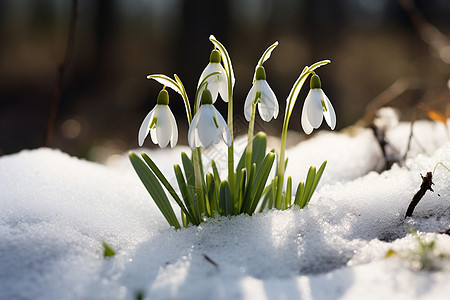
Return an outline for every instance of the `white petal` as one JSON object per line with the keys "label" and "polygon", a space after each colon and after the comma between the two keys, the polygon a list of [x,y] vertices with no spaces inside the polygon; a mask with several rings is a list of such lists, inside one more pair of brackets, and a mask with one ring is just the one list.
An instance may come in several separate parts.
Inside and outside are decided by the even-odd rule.
{"label": "white petal", "polygon": [[169,117],[171,128],[171,134],[170,143],[172,149],[177,143],[178,139],[178,130],[175,118],[174,118],[173,114],[168,106],[167,106],[169,113]]}
{"label": "white petal", "polygon": [[256,94],[258,90],[259,85],[256,85],[257,82],[254,83],[256,84],[253,84],[246,98],[244,105],[244,115],[247,121],[250,121],[252,112],[252,104],[255,98]]}
{"label": "white petal", "polygon": [[324,117],[327,123],[332,130],[334,130],[336,123],[336,115],[333,107],[330,101],[323,91],[322,90],[323,98],[325,103],[326,109],[327,107],[327,112],[323,112]]}
{"label": "white petal", "polygon": [[156,126],[156,134],[159,146],[164,149],[168,144],[172,134],[172,129],[170,117],[171,112],[170,111],[167,105],[161,105]]}
{"label": "white petal", "polygon": [[154,107],[146,116],[143,121],[140,127],[138,135],[138,142],[139,146],[142,146],[147,135],[148,135],[150,128],[149,130],[149,125],[153,117],[153,113],[155,112],[156,107]]}
{"label": "white petal", "polygon": [[199,121],[199,118],[201,114],[202,110],[202,105],[197,111],[191,123],[188,133],[188,142],[191,149],[194,150],[195,148],[200,146],[200,144],[198,138],[198,133],[196,129],[197,126]]}
{"label": "white petal", "polygon": [[213,109],[215,108],[211,105],[203,105],[202,113],[199,118],[198,126],[197,126],[199,141],[200,139],[201,144],[204,148],[208,148],[214,144],[217,144],[220,140],[221,132],[219,127],[221,126],[217,127],[213,119],[213,115],[215,117]]}
{"label": "white petal", "polygon": [[264,121],[269,122],[272,118],[272,117],[276,118],[278,115],[279,106],[278,108],[278,102],[275,95],[270,87],[267,82],[268,81],[262,80],[257,80],[261,82],[261,102],[262,103],[258,104],[258,109],[261,117]]}
{"label": "white petal", "polygon": [[[213,103],[216,101],[218,95],[219,89],[219,82],[221,78],[225,72],[223,68],[220,64],[221,63],[209,63],[205,69],[203,71],[199,79],[197,87],[198,88],[202,82],[208,75],[213,73],[216,72],[220,72],[222,73],[215,76],[212,76],[207,79],[208,84],[207,87],[210,91],[212,95]],[[201,94],[199,90],[198,97],[201,97]]]}
{"label": "white petal", "polygon": [[310,124],[307,118],[306,109],[307,104],[308,106],[308,98],[305,102],[302,110],[301,123],[303,129],[306,134],[310,134],[313,130],[313,128]]}
{"label": "white petal", "polygon": [[309,123],[313,128],[317,128],[321,125],[323,118],[323,111],[321,102],[322,96],[322,94],[321,89],[310,89],[310,90],[306,98],[305,102],[307,118],[309,122]]}
{"label": "white petal", "polygon": [[223,117],[217,110],[214,106],[211,105],[212,114],[214,115],[219,126],[219,130],[220,130],[222,134],[222,139],[223,137],[224,141],[228,147],[231,145],[231,134],[227,124]]}
{"label": "white petal", "polygon": [[218,89],[221,97],[224,102],[228,102],[228,83],[225,70],[224,69],[222,66],[223,65],[218,64],[221,73],[219,77],[218,84]]}
{"label": "white petal", "polygon": [[154,129],[150,129],[150,133],[151,139],[154,144],[158,144],[158,141],[156,132],[156,128],[152,128]]}

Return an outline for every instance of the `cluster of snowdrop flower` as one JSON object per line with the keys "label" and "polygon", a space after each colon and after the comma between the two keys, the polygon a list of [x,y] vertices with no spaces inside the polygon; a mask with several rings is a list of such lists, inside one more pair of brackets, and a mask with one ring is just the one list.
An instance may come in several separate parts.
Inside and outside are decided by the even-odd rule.
{"label": "cluster of snowdrop flower", "polygon": [[[181,154],[182,166],[173,165],[179,189],[178,194],[150,157],[142,152],[143,161],[135,153],[130,153],[130,159],[138,175],[170,225],[176,228],[181,227],[163,186],[181,209],[181,224],[186,227],[190,224],[198,225],[208,217],[213,217],[217,214],[223,215],[250,214],[267,209],[287,209],[295,205],[306,207],[318,183],[326,165],[326,160],[317,171],[315,167],[310,168],[305,181],[298,183],[295,195],[292,191],[292,178],[284,180],[286,140],[288,126],[293,109],[299,93],[306,79],[311,75],[310,89],[303,107],[301,122],[304,131],[308,134],[320,126],[324,117],[331,130],[336,126],[335,112],[331,103],[321,88],[321,82],[314,70],[330,61],[324,60],[305,67],[295,82],[287,99],[281,138],[281,150],[276,154],[274,150],[266,151],[266,135],[263,133],[253,134],[257,107],[261,119],[267,122],[279,116],[279,106],[277,98],[267,81],[263,63],[270,57],[273,50],[278,46],[278,41],[268,47],[256,65],[252,86],[245,100],[244,107],[244,116],[249,123],[248,134],[248,144],[236,166],[234,162],[233,137],[233,91],[235,79],[230,57],[226,49],[213,35],[209,37],[214,46],[208,64],[199,79],[192,109],[185,88],[178,76],[174,74],[174,79],[162,74],[149,75],[148,79],[153,79],[164,85],[157,98],[156,106],[145,117],[139,130],[138,139],[139,146],[143,145],[145,139],[150,134],[152,142],[164,148],[170,143],[171,148],[177,144],[178,132],[176,121],[169,107],[169,95],[166,88],[170,88],[180,94],[184,102],[189,127],[188,142],[192,152],[190,158],[185,152]],[[214,161],[211,160],[210,173],[202,163],[201,151],[222,141],[228,146],[228,176],[226,180],[221,179]],[[227,122],[213,104],[219,95],[228,105]],[[277,156],[277,169],[271,181],[268,177]]]}

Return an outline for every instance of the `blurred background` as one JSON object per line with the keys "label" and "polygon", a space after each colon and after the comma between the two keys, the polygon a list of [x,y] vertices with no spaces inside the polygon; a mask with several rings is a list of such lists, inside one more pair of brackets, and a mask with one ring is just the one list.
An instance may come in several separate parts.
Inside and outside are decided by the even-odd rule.
{"label": "blurred background", "polygon": [[[448,115],[450,62],[450,0],[333,0],[214,0],[40,0],[24,1],[2,0],[0,4],[0,154],[4,155],[27,149],[50,146],[76,156],[102,162],[112,156],[137,147],[137,132],[144,117],[154,107],[161,84],[145,79],[148,74],[162,73],[172,77],[175,72],[181,79],[192,100],[199,76],[207,64],[212,46],[207,37],[212,34],[225,45],[231,57],[236,77],[234,95],[236,123],[235,134],[245,134],[247,124],[242,115],[243,103],[250,88],[255,65],[265,48],[278,39],[279,45],[265,64],[268,81],[278,98],[281,112],[277,120],[265,125],[258,117],[256,128],[264,128],[269,134],[280,136],[285,100],[294,82],[305,65],[324,59],[330,59],[333,63],[318,70],[324,90],[334,105],[337,115],[337,130],[347,127],[368,116],[369,109],[386,104],[399,108],[403,120],[427,117],[424,113],[415,114],[419,103]],[[187,124],[183,102],[175,92],[169,90],[172,110],[176,116],[180,134],[179,144],[187,144]],[[301,134],[300,119],[302,104],[308,88],[301,91],[289,128]],[[219,100],[216,106],[226,118],[226,105]],[[148,138],[145,146],[154,147]],[[72,14],[76,3],[76,15]]]}

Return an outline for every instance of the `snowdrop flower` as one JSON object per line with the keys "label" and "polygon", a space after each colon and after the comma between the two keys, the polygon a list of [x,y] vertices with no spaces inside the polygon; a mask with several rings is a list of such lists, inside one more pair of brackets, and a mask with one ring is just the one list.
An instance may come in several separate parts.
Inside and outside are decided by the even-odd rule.
{"label": "snowdrop flower", "polygon": [[264,121],[269,122],[272,118],[277,118],[279,110],[279,107],[277,99],[274,93],[268,84],[266,80],[266,74],[263,66],[259,66],[256,71],[255,81],[246,98],[244,106],[244,112],[246,120],[250,121],[252,113],[252,103],[258,103],[258,110],[261,117]]}
{"label": "snowdrop flower", "polygon": [[316,74],[313,74],[310,81],[310,90],[305,100],[302,112],[301,122],[303,130],[306,134],[310,134],[314,128],[318,128],[321,124],[324,116],[327,123],[332,130],[335,128],[336,122],[336,117],[335,112],[331,103],[321,88],[321,84],[320,79]]}
{"label": "snowdrop flower", "polygon": [[211,93],[208,88],[202,91],[201,104],[191,123],[188,133],[188,140],[190,148],[193,150],[197,147],[201,147],[208,148],[214,144],[220,143],[221,135],[228,147],[231,145],[231,135],[228,127],[224,119],[212,104],[213,102]]}
{"label": "snowdrop flower", "polygon": [[141,125],[138,136],[138,142],[139,146],[142,146],[149,132],[152,140],[154,144],[159,144],[160,148],[165,148],[168,144],[170,139],[170,144],[172,148],[176,145],[178,138],[178,131],[175,119],[168,105],[169,103],[169,96],[167,91],[164,89],[160,91],[157,100],[157,104],[147,115]]}
{"label": "snowdrop flower", "polygon": [[[222,99],[226,102],[228,102],[228,84],[225,70],[221,64],[221,55],[218,50],[214,49],[211,53],[209,63],[203,71],[199,79],[197,88],[199,88],[204,79],[209,75],[215,72],[219,72],[221,73],[211,77],[208,81],[208,88],[212,95],[213,104],[217,98],[219,92]],[[201,96],[202,92],[201,90],[198,95]],[[199,101],[196,102],[199,103]]]}

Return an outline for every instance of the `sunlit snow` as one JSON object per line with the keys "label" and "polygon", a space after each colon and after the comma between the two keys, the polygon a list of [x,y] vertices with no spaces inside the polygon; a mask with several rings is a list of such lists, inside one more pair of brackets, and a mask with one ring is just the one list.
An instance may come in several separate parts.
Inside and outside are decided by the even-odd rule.
{"label": "sunlit snow", "polygon": [[[404,219],[406,208],[421,184],[420,175],[432,170],[438,161],[450,167],[450,146],[448,129],[441,123],[422,121],[415,124],[413,140],[406,163],[381,173],[374,172],[382,159],[381,152],[370,130],[362,129],[352,133],[321,132],[312,138],[288,149],[289,164],[287,170],[294,183],[304,180],[309,165],[318,166],[327,158],[328,164],[321,182],[308,207],[303,210],[269,211],[251,216],[223,217],[208,221],[200,226],[177,230],[170,228],[134,172],[125,154],[114,166],[105,166],[71,157],[57,150],[45,149],[27,150],[0,158],[0,299],[135,299],[139,292],[146,299],[427,299],[447,299],[450,294],[450,235],[443,233],[450,229],[450,172],[438,165],[433,177],[435,193],[427,192],[416,208],[412,218]],[[180,151],[188,151],[187,146],[166,150],[145,150],[157,163],[169,179],[174,178],[171,165],[180,161]],[[418,231],[417,235],[424,241],[435,241],[435,250],[428,256],[435,266],[431,271],[417,268],[413,254],[419,250],[418,237],[410,233],[411,228]],[[387,139],[399,153],[404,154],[407,146],[410,127],[409,123],[401,123],[387,132]],[[116,250],[116,256],[104,259],[102,241]],[[385,259],[388,250],[394,250],[396,254]]]}

